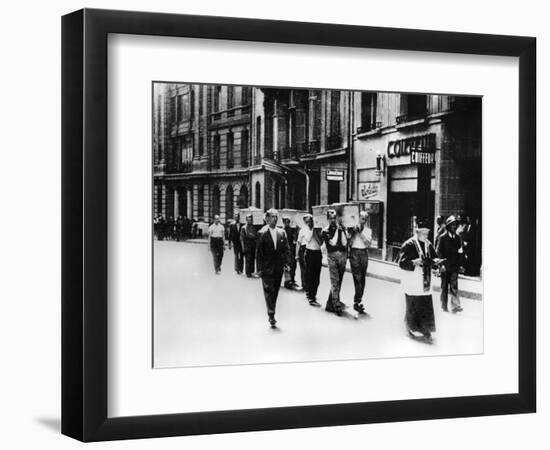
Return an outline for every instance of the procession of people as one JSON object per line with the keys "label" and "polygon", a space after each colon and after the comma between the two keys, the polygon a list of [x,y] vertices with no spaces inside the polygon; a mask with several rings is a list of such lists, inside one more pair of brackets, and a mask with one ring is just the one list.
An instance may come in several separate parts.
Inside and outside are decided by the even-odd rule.
{"label": "procession of people", "polygon": [[[368,212],[360,211],[356,226],[344,226],[343,216],[334,209],[328,209],[326,213],[327,224],[324,228],[314,227],[314,218],[310,213],[302,216],[303,226],[291,226],[290,217],[283,215],[282,220],[283,227],[278,226],[279,212],[272,208],[264,214],[264,225],[259,231],[250,212],[245,217],[245,223],[241,223],[240,213],[236,213],[226,229],[217,214],[208,230],[208,249],[211,253],[215,274],[220,274],[225,247],[234,252],[234,270],[236,274],[261,279],[269,325],[276,329],[276,306],[281,285],[290,290],[303,291],[307,301],[313,307],[322,307],[317,296],[323,264],[323,244],[325,248],[330,287],[324,309],[338,316],[344,315],[348,306],[341,298],[341,289],[348,263],[354,285],[353,308],[358,317],[368,316],[365,305],[366,284],[372,233],[368,225]],[[410,337],[428,343],[434,342],[432,334],[436,329],[433,301],[433,275],[439,276],[441,281],[440,300],[442,311],[455,314],[462,311],[458,288],[459,273],[464,273],[465,253],[464,242],[460,234],[461,219],[453,215],[446,218],[437,217],[433,245],[428,238],[431,232],[429,220],[415,217],[413,235],[401,245],[397,263],[401,271],[401,285],[404,297],[406,329]],[[298,267],[300,271],[300,284],[295,281]]]}

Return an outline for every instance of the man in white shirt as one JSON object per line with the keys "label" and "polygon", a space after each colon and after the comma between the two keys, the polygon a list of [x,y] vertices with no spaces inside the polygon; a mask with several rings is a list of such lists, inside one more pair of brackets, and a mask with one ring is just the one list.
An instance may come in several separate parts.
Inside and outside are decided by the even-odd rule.
{"label": "man in white shirt", "polygon": [[318,307],[322,306],[317,302],[316,296],[320,280],[320,275],[322,267],[322,255],[321,251],[322,239],[319,230],[314,229],[313,224],[313,216],[310,214],[306,214],[303,219],[306,225],[300,231],[298,239],[299,245],[304,247],[303,257],[304,261],[303,265],[304,269],[304,288],[308,302],[312,306]]}
{"label": "man in white shirt", "polygon": [[225,230],[224,226],[220,223],[220,219],[219,215],[214,215],[214,222],[208,229],[208,250],[212,253],[214,265],[215,273],[220,275],[224,251],[225,244],[224,243],[225,234]]}
{"label": "man in white shirt", "polygon": [[368,214],[366,211],[361,211],[359,215],[359,224],[352,230],[350,256],[350,265],[355,287],[354,304],[354,308],[359,314],[364,315],[366,314],[362,300],[364,292],[368,262],[368,248],[370,247],[372,239],[372,230],[367,226]]}

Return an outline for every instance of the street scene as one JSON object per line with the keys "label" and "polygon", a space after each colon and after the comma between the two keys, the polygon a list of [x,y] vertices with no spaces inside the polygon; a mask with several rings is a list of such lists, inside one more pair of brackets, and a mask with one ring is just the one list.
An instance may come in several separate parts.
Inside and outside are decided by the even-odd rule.
{"label": "street scene", "polygon": [[154,324],[154,367],[171,367],[475,354],[483,353],[483,310],[481,97],[429,94],[155,82],[153,86],[153,154]]}
{"label": "street scene", "polygon": [[[205,243],[181,243],[170,241],[155,241],[154,316],[154,367],[161,368],[232,364],[243,364],[399,357],[472,354],[483,352],[483,303],[477,299],[461,298],[464,310],[459,316],[442,312],[440,308],[435,309],[437,328],[433,345],[429,345],[410,339],[407,335],[405,324],[405,304],[400,284],[367,276],[365,305],[370,317],[356,320],[351,317],[340,317],[309,305],[302,292],[281,288],[277,305],[278,329],[274,331],[267,326],[261,280],[236,274],[233,270],[233,252],[227,250],[223,258],[221,275],[216,276],[212,268],[212,259]],[[343,279],[342,298],[345,303],[352,304],[354,289],[351,273],[346,272]],[[319,287],[319,299],[324,305],[329,291],[329,277],[324,266]]]}

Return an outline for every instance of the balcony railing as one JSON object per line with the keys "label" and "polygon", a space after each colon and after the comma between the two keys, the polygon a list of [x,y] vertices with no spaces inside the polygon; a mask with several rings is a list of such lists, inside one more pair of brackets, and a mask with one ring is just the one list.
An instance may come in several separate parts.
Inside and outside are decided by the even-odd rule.
{"label": "balcony railing", "polygon": [[159,175],[165,173],[166,169],[166,164],[155,164],[153,168],[153,171],[154,175]]}
{"label": "balcony railing", "polygon": [[311,141],[308,143],[307,152],[308,154],[317,153],[319,153],[320,149],[320,142],[318,141]]}
{"label": "balcony railing", "polygon": [[327,149],[331,150],[334,149],[340,148],[342,145],[342,136],[340,135],[332,135],[327,138]]}
{"label": "balcony railing", "polygon": [[423,114],[417,114],[411,115],[407,114],[398,116],[396,118],[396,124],[398,125],[418,120],[423,119],[427,116],[426,115],[425,113]]}
{"label": "balcony railing", "polygon": [[364,124],[357,128],[357,133],[364,133],[378,129],[382,127],[382,122],[378,121],[379,122],[375,122]]}
{"label": "balcony railing", "polygon": [[293,145],[295,146],[285,147],[282,151],[282,160],[286,160],[290,159],[297,160],[298,158],[297,146]]}

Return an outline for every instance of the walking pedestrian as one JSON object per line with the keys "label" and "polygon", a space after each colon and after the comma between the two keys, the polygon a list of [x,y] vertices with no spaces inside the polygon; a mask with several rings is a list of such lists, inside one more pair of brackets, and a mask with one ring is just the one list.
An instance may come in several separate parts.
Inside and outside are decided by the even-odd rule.
{"label": "walking pedestrian", "polygon": [[215,272],[216,274],[220,274],[224,251],[225,243],[224,245],[225,230],[224,226],[220,222],[220,216],[215,214],[214,219],[214,223],[209,226],[208,231],[208,249],[212,254]]}
{"label": "walking pedestrian", "polygon": [[245,263],[245,272],[247,277],[250,278],[254,277],[255,269],[256,246],[256,242],[258,238],[258,233],[253,223],[253,218],[252,214],[247,214],[245,226],[241,228],[240,232],[241,242]]}
{"label": "walking pedestrian", "polygon": [[311,214],[306,214],[303,219],[305,223],[305,227],[300,230],[300,236],[298,240],[303,243],[304,251],[303,257],[304,273],[304,288],[308,302],[312,306],[318,307],[322,306],[317,302],[317,292],[320,281],[320,275],[322,267],[322,251],[321,253],[322,238],[319,230],[314,228],[313,217]]}
{"label": "walking pedestrian", "polygon": [[457,233],[458,221],[452,214],[446,221],[446,231],[440,238],[436,250],[437,254],[443,260],[440,266],[441,282],[441,291],[440,298],[443,311],[448,312],[448,297],[450,293],[452,313],[463,311],[458,294],[458,277],[462,263],[461,240]]}
{"label": "walking pedestrian", "polygon": [[305,238],[306,234],[309,230],[306,219],[311,214],[305,214],[302,219],[304,223],[302,228],[299,230],[296,241],[296,249],[295,255],[291,255],[291,257],[294,256],[300,268],[300,272],[301,286],[307,298],[307,289],[305,273],[305,263],[304,256],[306,247]]}
{"label": "walking pedestrian", "polygon": [[276,328],[276,321],[275,317],[276,305],[278,295],[284,270],[288,268],[289,256],[289,250],[287,237],[285,231],[276,227],[278,216],[278,212],[274,209],[269,209],[266,214],[266,225],[262,230],[258,238],[256,253],[258,273],[262,280],[264,294],[269,322],[272,328]]}
{"label": "walking pedestrian", "polygon": [[322,231],[322,238],[325,244],[327,251],[327,259],[330,277],[331,287],[325,309],[326,311],[335,313],[339,316],[343,314],[346,305],[340,301],[340,292],[347,260],[348,245],[349,237],[347,232],[342,223],[342,216],[337,217],[336,210],[327,210],[327,219],[329,223]]}
{"label": "walking pedestrian", "polygon": [[432,343],[432,333],[436,330],[431,287],[431,274],[432,268],[437,267],[440,261],[433,246],[428,239],[430,230],[428,221],[424,219],[417,219],[413,236],[403,243],[400,249],[399,260],[399,265],[402,270],[402,278],[401,283],[405,294],[406,308],[405,321],[409,335],[416,339],[420,338],[427,343]]}
{"label": "walking pedestrian", "polygon": [[366,315],[365,309],[363,303],[363,296],[365,287],[366,275],[369,261],[368,248],[370,247],[372,239],[372,230],[367,226],[368,214],[366,211],[361,211],[359,215],[359,223],[356,227],[352,229],[350,256],[350,264],[355,288],[354,303],[354,310],[361,315]]}
{"label": "walking pedestrian", "polygon": [[[296,252],[296,241],[297,237],[295,229],[291,227],[290,222],[290,218],[287,216],[283,216],[283,228],[287,236],[288,243],[289,247],[289,255],[294,256]],[[297,287],[295,279],[295,275],[297,264],[296,259],[292,256],[289,260],[288,269],[285,273],[285,280],[284,285],[286,289],[295,290]]]}
{"label": "walking pedestrian", "polygon": [[240,217],[239,213],[234,213],[234,220],[229,226],[229,236],[228,243],[229,249],[233,248],[234,254],[234,269],[237,274],[242,274],[243,270],[243,250],[241,242],[241,234],[242,225],[240,222]]}

